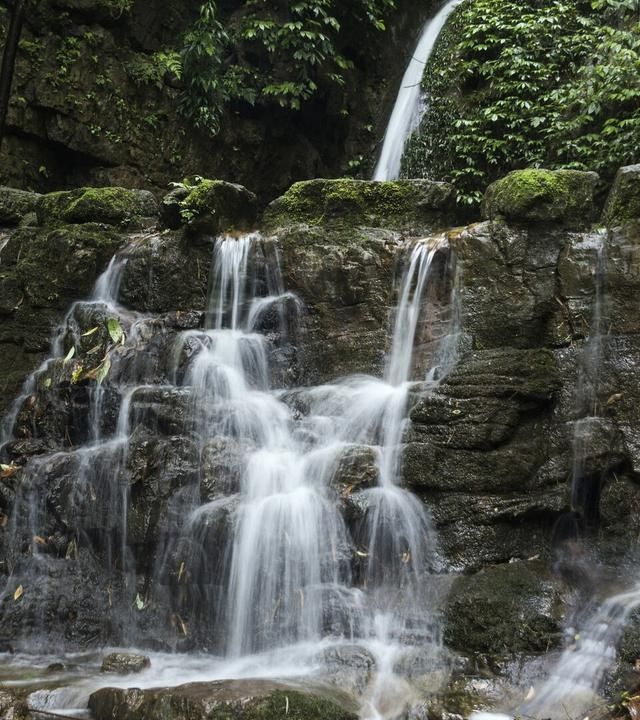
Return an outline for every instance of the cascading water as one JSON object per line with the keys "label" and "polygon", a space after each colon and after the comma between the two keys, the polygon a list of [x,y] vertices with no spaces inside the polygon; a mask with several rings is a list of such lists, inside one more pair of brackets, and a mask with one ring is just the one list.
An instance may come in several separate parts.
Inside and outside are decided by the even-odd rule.
{"label": "cascading water", "polygon": [[[19,583],[30,592],[58,561],[41,544],[47,536],[46,485],[56,463],[69,463],[64,492],[74,527],[63,554],[67,559],[97,547],[107,570],[124,578],[121,595],[109,592],[107,613],[117,607],[123,639],[137,637],[132,607],[167,607],[167,636],[192,637],[198,644],[259,675],[288,667],[295,656],[297,672],[324,673],[327,649],[358,645],[374,659],[377,669],[362,714],[393,717],[409,699],[397,670],[408,650],[430,657],[433,668],[443,661],[431,581],[441,563],[430,515],[423,503],[399,485],[399,451],[405,422],[416,332],[424,321],[426,289],[448,251],[443,237],[415,243],[402,280],[384,379],[356,375],[329,385],[291,390],[277,387],[292,356],[286,352],[302,309],[299,301],[282,286],[277,245],[255,234],[220,238],[215,243],[204,330],[188,329],[166,340],[167,369],[160,371],[151,360],[140,360],[138,351],[153,335],[156,319],[126,311],[116,300],[128,252],[115,258],[97,283],[91,300],[73,306],[54,343],[54,357],[35,373],[25,392],[29,395],[53,370],[71,372],[69,348],[92,343],[107,349],[101,363],[87,373],[90,380],[107,364],[104,382],[85,383],[89,424],[68,449],[32,459],[25,468],[12,519],[12,554],[17,559],[5,591],[11,594]],[[130,524],[131,493],[136,491],[135,458],[140,446],[154,441],[162,397],[180,404],[184,413],[173,419],[199,458],[200,473],[184,477],[170,498],[156,551],[150,592],[138,584]],[[357,467],[357,485],[345,487],[340,476],[347,467]],[[33,546],[27,566],[19,560],[26,541]],[[110,329],[110,338],[100,346],[100,321]],[[46,638],[45,618],[30,629]],[[432,356],[440,359],[448,338],[444,336]],[[434,367],[429,374],[431,384],[447,370]],[[395,691],[400,699],[381,709]],[[113,396],[117,397],[117,413],[112,417]]]}
{"label": "cascading water", "polygon": [[402,157],[407,140],[419,125],[425,110],[425,103],[421,88],[421,82],[425,67],[432,53],[438,38],[450,15],[463,0],[449,0],[435,16],[425,24],[417,45],[405,72],[384,137],[382,149],[372,177],[376,181],[394,180],[399,177]]}

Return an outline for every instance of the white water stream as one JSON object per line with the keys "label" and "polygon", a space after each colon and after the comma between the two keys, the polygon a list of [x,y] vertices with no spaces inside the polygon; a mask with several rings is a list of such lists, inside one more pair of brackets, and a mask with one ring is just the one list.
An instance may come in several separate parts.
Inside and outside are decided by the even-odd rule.
{"label": "white water stream", "polygon": [[[65,513],[78,524],[74,549],[99,542],[109,570],[126,574],[122,608],[128,616],[136,598],[131,549],[127,546],[130,493],[127,460],[138,422],[144,421],[145,394],[158,390],[188,401],[186,420],[203,458],[212,446],[235,449],[224,467],[229,480],[208,503],[199,501],[196,492],[160,552],[154,574],[160,594],[177,574],[179,583],[188,582],[188,598],[198,597],[199,637],[212,632],[210,668],[195,671],[186,659],[183,673],[169,682],[161,669],[172,664],[171,656],[154,655],[156,667],[136,679],[136,685],[176,684],[190,680],[240,676],[322,676],[330,671],[326,658],[357,652],[369,657],[376,669],[363,697],[363,717],[396,717],[411,697],[399,668],[408,654],[419,652],[424,673],[437,674],[444,666],[432,578],[441,565],[429,510],[400,484],[399,451],[404,429],[416,332],[425,322],[425,295],[440,253],[449,253],[443,237],[417,242],[410,250],[399,292],[391,345],[383,379],[358,375],[320,386],[292,390],[272,389],[272,336],[260,330],[263,317],[277,317],[279,343],[287,342],[286,333],[301,304],[281,283],[277,247],[255,234],[216,240],[205,328],[178,334],[170,359],[172,384],[153,384],[146,360],[129,365],[120,359],[118,345],[110,351],[113,379],[90,389],[88,442],[69,450],[34,458],[26,468],[11,520],[15,572],[6,588],[10,593],[19,582],[34,588],[58,561],[42,553],[37,539],[45,535],[47,486],[58,463],[72,463],[75,480]],[[154,319],[128,312],[116,302],[125,260],[116,257],[98,281],[91,300],[76,304],[80,312],[104,311],[106,317],[118,317],[126,333],[126,346],[151,335]],[[106,682],[92,676],[60,690],[35,693],[34,706],[76,711],[84,707],[89,693]],[[438,364],[423,378],[434,386],[455,361],[449,327],[434,354]],[[25,397],[36,389],[39,375],[63,360],[63,328],[76,326],[74,305],[53,345],[54,355],[26,385]],[[118,416],[111,434],[104,435],[105,393],[115,391],[120,395]],[[339,476],[354,456],[358,486],[345,488]],[[183,612],[184,589],[179,586],[173,619]],[[19,559],[25,541],[32,545],[30,561]],[[345,502],[359,520],[346,522]],[[75,331],[77,343],[87,331],[81,326]],[[49,632],[43,619],[36,636]],[[20,403],[7,424],[15,425]]]}
{"label": "white water stream", "polygon": [[451,14],[463,0],[449,0],[436,15],[425,24],[416,47],[402,79],[400,87],[384,137],[382,149],[372,177],[375,181],[396,180],[400,174],[402,156],[406,142],[419,125],[425,110],[425,103],[421,86],[421,82],[425,67],[433,51],[438,38]]}

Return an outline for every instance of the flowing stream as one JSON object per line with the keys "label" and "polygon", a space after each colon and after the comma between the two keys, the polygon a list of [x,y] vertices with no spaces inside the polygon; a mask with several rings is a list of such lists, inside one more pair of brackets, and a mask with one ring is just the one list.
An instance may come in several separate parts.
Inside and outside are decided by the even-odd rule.
{"label": "flowing stream", "polygon": [[463,0],[449,0],[434,17],[426,23],[404,74],[384,136],[382,149],[374,171],[372,179],[377,181],[396,180],[400,174],[402,157],[407,140],[419,125],[426,108],[425,101],[421,87],[421,82],[425,67],[433,51],[438,38],[451,14]]}
{"label": "flowing stream", "polygon": [[[417,241],[408,249],[383,379],[354,375],[326,385],[291,389],[276,386],[278,355],[291,341],[302,312],[302,303],[282,286],[277,245],[255,233],[237,237],[220,237],[215,244],[204,328],[181,331],[169,343],[167,379],[159,378],[150,354],[136,352],[132,363],[127,347],[144,348],[157,331],[156,319],[127,311],[118,304],[118,290],[128,253],[115,257],[97,284],[91,300],[73,305],[53,343],[53,356],[29,380],[5,427],[7,443],[23,404],[53,367],[63,372],[69,363],[69,337],[74,347],[99,333],[85,325],[100,319],[108,323],[114,343],[107,354],[110,372],[103,383],[88,384],[88,422],[83,441],[68,450],[37,456],[26,466],[10,521],[12,572],[5,592],[40,586],[67,560],[81,558],[85,548],[99,546],[115,584],[108,604],[121,608],[122,636],[137,638],[133,608],[168,606],[166,637],[189,633],[183,617],[192,617],[189,629],[211,653],[207,668],[189,659],[171,682],[236,676],[317,675],[345,685],[334,670],[358,656],[375,671],[361,689],[364,717],[395,717],[412,697],[402,668],[418,654],[423,674],[441,678],[446,665],[440,636],[435,578],[442,564],[428,507],[401,485],[400,450],[412,382],[414,345],[418,329],[425,324],[425,294],[433,277],[448,271],[448,248],[443,237]],[[154,592],[142,598],[130,547],[131,461],[141,429],[157,423],[158,398],[182,403],[181,427],[195,447],[201,465],[221,451],[214,489],[204,498],[197,477],[175,489],[152,571]],[[45,550],[48,484],[60,463],[68,467],[70,490],[60,495],[77,530],[61,561]],[[91,676],[62,689],[35,693],[34,707],[79,710],[100,681]],[[454,312],[422,381],[426,392],[437,385],[455,363]],[[164,681],[172,656],[154,654],[153,669],[136,677],[136,686],[153,686]],[[36,644],[52,632],[37,605],[30,629]],[[119,397],[116,419],[108,429],[110,395]],[[120,598],[115,588],[116,577],[125,577]]]}

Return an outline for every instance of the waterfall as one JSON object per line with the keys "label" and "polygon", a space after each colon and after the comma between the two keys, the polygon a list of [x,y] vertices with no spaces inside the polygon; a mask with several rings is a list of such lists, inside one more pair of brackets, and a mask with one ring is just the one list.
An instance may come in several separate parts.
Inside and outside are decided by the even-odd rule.
{"label": "waterfall", "polygon": [[401,82],[400,88],[385,132],[382,149],[374,171],[372,179],[376,181],[394,180],[399,177],[402,157],[407,140],[419,125],[425,109],[424,99],[421,88],[422,75],[440,34],[453,10],[460,4],[463,0],[449,0],[436,15],[425,24],[416,47],[412,55]]}
{"label": "waterfall", "polygon": [[[398,590],[421,582],[437,563],[437,544],[427,509],[415,497],[398,486],[398,453],[404,422],[412,350],[423,295],[437,252],[444,249],[443,241],[415,244],[400,291],[392,347],[384,380],[361,376],[346,378],[335,384],[300,390],[309,409],[302,422],[295,423],[291,408],[269,386],[269,370],[263,335],[255,332],[255,321],[265,307],[291,299],[272,267],[274,295],[251,294],[263,284],[249,270],[252,256],[259,252],[261,239],[258,234],[220,238],[215,245],[208,316],[215,330],[189,332],[179,340],[183,347],[198,337],[199,350],[191,357],[183,379],[184,386],[193,388],[200,435],[240,449],[233,475],[239,479],[229,493],[236,503],[225,568],[220,572],[229,582],[212,590],[206,601],[228,628],[224,650],[233,657],[294,643],[316,641],[329,634],[361,638],[373,634],[378,612],[401,612],[406,603],[398,602]],[[356,447],[371,448],[377,484],[356,493],[365,510],[356,538],[351,538],[334,496],[333,480],[344,454]],[[194,510],[186,528],[190,547],[203,537],[203,525],[215,523],[225,505],[219,497]],[[354,540],[360,555],[365,592],[352,574],[350,557]],[[201,578],[199,595],[207,596],[206,581]],[[194,568],[191,574],[198,585],[198,571]]]}
{"label": "waterfall", "polygon": [[[426,655],[434,668],[442,663],[442,645],[431,583],[442,566],[431,515],[424,503],[402,486],[400,456],[410,386],[416,379],[433,388],[436,366],[451,341],[448,334],[437,340],[432,365],[419,373],[413,359],[417,335],[428,321],[430,283],[447,273],[448,244],[443,236],[419,241],[402,248],[403,267],[384,378],[356,375],[323,385],[299,388],[281,387],[279,363],[291,361],[285,349],[294,342],[303,304],[283,286],[277,242],[254,233],[218,238],[214,245],[204,327],[161,335],[164,359],[161,373],[144,351],[145,343],[158,338],[158,318],[131,312],[119,304],[118,294],[130,249],[113,259],[88,300],[74,303],[53,339],[53,356],[28,381],[25,392],[32,394],[52,371],[69,371],[69,347],[83,348],[78,363],[85,362],[86,347],[95,344],[110,369],[103,382],[87,382],[77,392],[87,395],[87,427],[81,427],[72,446],[31,459],[23,469],[9,528],[12,569],[5,593],[22,584],[31,597],[42,576],[72,567],[64,559],[84,557],[85,548],[98,555],[106,577],[113,578],[105,614],[117,618],[122,637],[130,642],[139,636],[134,609],[148,603],[167,610],[167,627],[155,629],[159,641],[187,635],[187,623],[193,639],[231,664],[248,663],[259,676],[297,660],[297,671],[316,672],[328,649],[355,643],[374,658],[378,672],[367,696],[367,716],[375,717],[391,689],[408,701],[397,667],[408,650]],[[164,398],[176,403],[174,422],[181,446],[193,448],[197,466],[180,480],[159,523],[159,537],[150,574],[152,594],[141,595],[132,523],[132,493],[144,491],[136,475],[136,453],[160,434],[158,414]],[[42,544],[48,535],[47,484],[64,468],[61,513],[73,523],[61,557]],[[28,629],[41,641],[52,636],[43,616]],[[350,467],[355,483],[347,486],[343,478]],[[162,483],[162,467],[155,468],[154,482]],[[25,543],[32,547],[29,558],[22,557]]]}

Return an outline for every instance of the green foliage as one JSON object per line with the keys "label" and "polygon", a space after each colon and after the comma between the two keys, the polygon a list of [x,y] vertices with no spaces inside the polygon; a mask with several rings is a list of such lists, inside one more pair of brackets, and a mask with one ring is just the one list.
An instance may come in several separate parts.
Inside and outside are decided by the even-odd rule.
{"label": "green foliage", "polygon": [[168,75],[178,78],[182,76],[182,62],[180,54],[176,51],[171,49],[165,49],[149,55],[141,53],[135,55],[124,65],[128,75],[137,85],[153,85],[162,90],[165,78]]}
{"label": "green foliage", "polygon": [[212,134],[218,133],[223,109],[230,103],[239,101],[253,105],[274,105],[296,111],[323,86],[345,84],[347,74],[354,64],[340,49],[344,24],[357,23],[362,26],[362,38],[366,40],[367,32],[385,30],[384,17],[395,5],[395,0],[358,0],[348,4],[335,0],[297,0],[291,3],[283,3],[278,0],[245,0],[244,7],[226,27],[219,18],[215,0],[205,0],[201,5],[199,18],[185,37],[182,57],[184,90],[180,110],[198,126]]}
{"label": "green foliage", "polygon": [[497,3],[492,0],[467,0],[456,12],[442,36],[426,70],[423,83],[429,97],[430,109],[405,152],[403,171],[408,175],[452,180],[457,186],[462,202],[473,205],[479,203],[484,189],[491,181],[515,168],[532,167],[591,169],[610,179],[619,165],[636,160],[640,150],[640,29],[636,0],[507,0]]}

